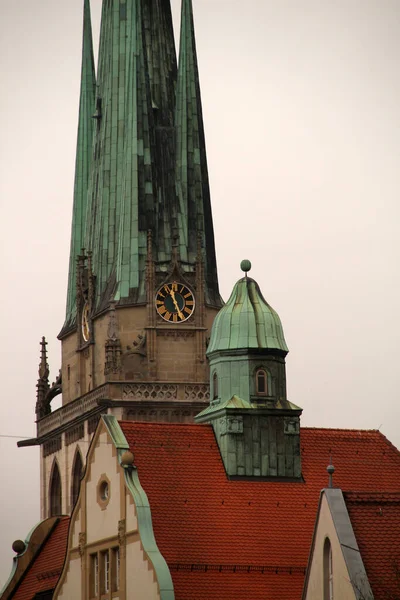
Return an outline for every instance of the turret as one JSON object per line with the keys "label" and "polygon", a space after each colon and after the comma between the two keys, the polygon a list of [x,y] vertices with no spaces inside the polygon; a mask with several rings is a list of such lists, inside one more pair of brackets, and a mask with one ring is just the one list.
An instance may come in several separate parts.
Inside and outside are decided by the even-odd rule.
{"label": "turret", "polygon": [[228,301],[215,318],[207,351],[210,368],[210,406],[196,417],[197,422],[210,422],[214,428],[228,476],[242,476],[299,478],[301,474],[300,451],[300,417],[302,410],[287,400],[285,358],[288,352],[280,319],[275,310],[266,302],[256,281],[246,276],[251,267],[250,261],[242,261],[241,266],[246,275],[236,283]]}

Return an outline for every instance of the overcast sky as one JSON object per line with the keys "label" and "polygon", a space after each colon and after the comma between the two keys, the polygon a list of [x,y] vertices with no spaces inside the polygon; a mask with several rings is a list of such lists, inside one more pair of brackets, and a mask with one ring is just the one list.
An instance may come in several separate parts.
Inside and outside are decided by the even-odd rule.
{"label": "overcast sky", "polygon": [[[308,426],[380,429],[395,445],[400,446],[399,419],[399,267],[400,83],[400,2],[390,0],[193,0],[221,291],[225,300],[240,275],[240,259],[247,258],[253,262],[252,276],[258,281],[267,300],[280,314],[290,352],[287,359],[288,399],[304,408],[302,424]],[[1,390],[0,467],[3,491],[0,545],[0,583],[4,583],[11,569],[13,539],[24,537],[39,518],[39,451],[35,448],[16,449],[16,439],[35,436],[34,414],[40,337],[48,337],[52,382],[60,366],[60,345],[56,337],[64,321],[78,107],[83,0],[0,0],[0,135],[1,353]],[[97,48],[101,0],[91,0]],[[178,23],[179,0],[171,0]]]}

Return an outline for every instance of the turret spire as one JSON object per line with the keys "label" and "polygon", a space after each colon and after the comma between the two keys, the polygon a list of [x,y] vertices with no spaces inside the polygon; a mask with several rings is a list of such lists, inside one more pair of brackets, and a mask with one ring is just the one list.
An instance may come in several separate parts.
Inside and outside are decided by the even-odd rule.
{"label": "turret spire", "polygon": [[77,257],[82,249],[86,224],[87,204],[87,196],[90,173],[92,150],[94,121],[93,116],[95,105],[95,93],[96,85],[90,7],[90,0],[84,0],[83,31],[83,40],[80,99],[75,176],[73,213],[71,239],[69,273],[65,328],[69,328],[73,324],[76,317],[76,271]]}

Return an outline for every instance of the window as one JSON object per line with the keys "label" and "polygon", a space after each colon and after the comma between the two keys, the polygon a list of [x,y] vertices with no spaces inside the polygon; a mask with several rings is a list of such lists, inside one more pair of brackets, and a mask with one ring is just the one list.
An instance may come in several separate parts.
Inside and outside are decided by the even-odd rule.
{"label": "window", "polygon": [[98,557],[97,553],[90,556],[90,597],[95,599],[98,595],[99,589],[99,566]]}
{"label": "window", "polygon": [[83,469],[83,464],[81,456],[79,449],[77,449],[75,457],[73,469],[72,474],[71,501],[71,509],[73,508],[78,498],[80,487],[80,483],[82,475]]}
{"label": "window", "polygon": [[329,538],[326,538],[324,543],[323,556],[323,578],[324,594],[323,596],[324,600],[334,600],[333,589],[333,566],[332,549],[331,544]]}
{"label": "window", "polygon": [[264,395],[264,396],[268,395],[268,391],[267,374],[265,370],[263,369],[258,369],[256,373],[256,391],[257,395]]}
{"label": "window", "polygon": [[109,552],[108,550],[106,551],[101,554],[102,560],[102,593],[108,593],[110,589],[110,561]]}
{"label": "window", "polygon": [[114,592],[119,590],[120,584],[120,555],[119,548],[114,548],[112,551],[112,580],[113,578],[112,591]]}
{"label": "window", "polygon": [[214,372],[213,377],[213,400],[218,399],[218,393],[219,395],[218,388],[218,377],[216,372]]}
{"label": "window", "polygon": [[59,468],[56,460],[53,465],[53,469],[51,477],[50,490],[50,516],[57,516],[62,514],[62,501],[61,480]]}

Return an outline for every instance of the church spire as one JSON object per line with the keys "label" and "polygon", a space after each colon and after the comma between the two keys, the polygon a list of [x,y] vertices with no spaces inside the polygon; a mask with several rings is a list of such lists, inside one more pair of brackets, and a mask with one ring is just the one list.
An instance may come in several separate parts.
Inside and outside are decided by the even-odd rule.
{"label": "church spire", "polygon": [[[103,0],[96,96],[90,95],[95,117],[90,119],[90,127],[94,127],[92,153],[78,150],[77,165],[81,166],[77,178],[69,281],[67,325],[72,325],[76,314],[76,269],[75,258],[82,248],[91,253],[95,286],[91,317],[109,307],[111,301],[132,305],[147,302],[145,279],[147,252],[147,236],[150,229],[154,243],[154,260],[160,273],[167,273],[176,249],[182,275],[195,273],[198,262],[197,241],[201,235],[204,269],[204,287],[206,303],[220,307],[202,114],[191,1],[183,0],[182,12],[180,63],[178,76],[170,0]],[[89,125],[87,117],[80,137],[87,142],[89,138]],[[91,52],[90,70],[94,89],[94,72]]]}
{"label": "church spire", "polygon": [[179,208],[180,252],[182,259],[191,263],[196,258],[198,234],[201,233],[205,257],[206,297],[208,302],[216,305],[220,304],[217,276],[215,249],[206,151],[196,47],[192,4],[192,0],[182,0],[180,44],[175,122],[176,130],[176,180]]}
{"label": "church spire", "polygon": [[91,22],[90,5],[89,0],[84,0],[82,61],[79,115],[75,172],[74,197],[68,285],[65,328],[69,328],[73,324],[76,317],[76,272],[77,258],[81,251],[83,244],[86,223],[87,205],[87,196],[90,173],[93,137],[95,94],[96,85]]}

